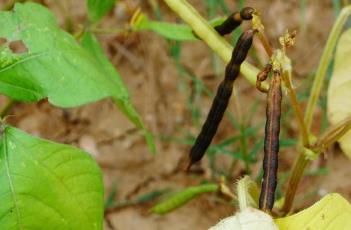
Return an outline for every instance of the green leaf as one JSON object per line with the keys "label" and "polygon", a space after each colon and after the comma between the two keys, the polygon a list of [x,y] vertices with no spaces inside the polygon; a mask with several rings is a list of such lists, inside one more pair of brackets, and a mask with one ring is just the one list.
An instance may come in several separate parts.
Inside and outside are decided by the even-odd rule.
{"label": "green leaf", "polygon": [[351,205],[343,197],[338,194],[329,194],[321,200],[310,207],[298,213],[291,216],[286,217],[275,220],[280,230],[332,230],[351,229]]}
{"label": "green leaf", "polygon": [[192,32],[192,30],[189,26],[185,25],[174,24],[162,22],[155,21],[151,21],[143,14],[141,14],[138,19],[137,23],[133,24],[133,28],[135,31],[144,30],[149,30],[155,32],[168,39],[180,41],[193,41],[198,40]]}
{"label": "green leaf", "polygon": [[[138,15],[134,17],[137,17],[133,20],[132,25],[134,31],[141,31],[143,30],[152,31],[158,34],[167,39],[179,41],[194,41],[198,40],[198,39],[193,32],[192,28],[190,26],[183,24],[175,24],[163,22],[149,20],[146,15],[145,15],[141,13]],[[220,19],[215,19],[211,21],[211,25],[218,25],[224,21],[222,18],[218,18]]]}
{"label": "green leaf", "polygon": [[98,21],[110,11],[114,6],[117,0],[87,0],[88,15],[90,20],[94,22],[96,22]]}
{"label": "green leaf", "polygon": [[[0,12],[0,23],[3,25],[0,31],[0,37],[6,39],[7,43],[1,47],[0,58],[0,91],[8,96],[20,101],[37,101],[43,98],[47,97],[52,104],[63,107],[71,107],[80,105],[99,100],[106,97],[113,96],[122,100],[128,100],[128,93],[119,78],[110,76],[100,65],[93,56],[79,45],[72,36],[59,28],[52,13],[42,6],[34,3],[28,3],[24,4],[16,4],[13,12]],[[18,54],[11,51],[9,47],[12,41],[21,41],[27,49],[27,52]]]}
{"label": "green leaf", "polygon": [[[34,3],[16,4],[13,12],[0,12],[0,22],[3,26],[0,30],[0,37],[7,41],[0,49],[0,92],[16,100],[28,102],[35,102],[47,97],[51,104],[62,107],[75,107],[108,97],[112,97],[123,111],[138,128],[142,128],[147,135],[148,142],[153,144],[151,135],[146,131],[142,122],[131,103],[127,90],[113,66],[104,55],[97,41],[91,38],[87,42],[93,54],[80,46],[71,35],[60,29],[52,13],[42,6]],[[10,48],[13,41],[20,41],[27,50],[21,53],[13,52]]]}
{"label": "green leaf", "polygon": [[[331,125],[336,125],[344,119],[351,115],[351,66],[350,64],[351,60],[350,56],[351,48],[351,29],[346,30],[340,38],[337,48],[335,59],[335,64],[333,70],[333,74],[329,84],[328,93],[327,109],[328,111],[328,118],[330,121]],[[348,131],[339,141],[341,148],[346,155],[351,159],[351,131]]]}
{"label": "green leaf", "polygon": [[165,214],[174,210],[180,207],[188,202],[194,198],[204,193],[215,192],[219,189],[217,184],[205,184],[203,185],[195,186],[186,188],[185,190],[178,192],[172,195],[172,196],[156,205],[151,209],[152,212],[158,214]]}
{"label": "green leaf", "polygon": [[1,199],[0,212],[0,229],[34,229],[38,230],[55,229],[102,229],[103,215],[103,187],[101,171],[90,155],[76,148],[52,142],[34,137],[12,127],[6,126],[1,136],[0,151],[0,195]]}

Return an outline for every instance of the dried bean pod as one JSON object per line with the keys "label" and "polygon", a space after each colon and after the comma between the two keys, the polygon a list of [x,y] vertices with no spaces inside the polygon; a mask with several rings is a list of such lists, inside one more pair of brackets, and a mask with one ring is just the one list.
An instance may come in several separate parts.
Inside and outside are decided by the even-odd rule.
{"label": "dried bean pod", "polygon": [[202,158],[204,154],[211,142],[217,130],[219,124],[222,119],[232,93],[233,84],[235,80],[239,74],[240,70],[240,66],[245,59],[250,48],[252,44],[253,36],[255,32],[252,30],[248,30],[241,35],[232,54],[231,60],[226,67],[225,78],[220,84],[208,115],[199,135],[190,151],[190,162],[188,170],[192,164],[198,161]]}
{"label": "dried bean pod", "polygon": [[278,159],[279,145],[280,122],[281,110],[282,93],[281,86],[281,79],[279,71],[274,71],[272,80],[270,88],[268,92],[267,99],[266,117],[265,134],[264,149],[263,172],[264,172],[259,202],[259,206],[262,210],[270,212],[273,207],[275,197],[275,193],[277,182]]}
{"label": "dried bean pod", "polygon": [[215,27],[214,29],[222,36],[223,36],[230,33],[237,28],[241,24],[243,20],[251,20],[252,18],[252,14],[253,14],[255,10],[253,8],[249,7],[244,7],[240,12],[236,12],[230,15],[222,24]]}

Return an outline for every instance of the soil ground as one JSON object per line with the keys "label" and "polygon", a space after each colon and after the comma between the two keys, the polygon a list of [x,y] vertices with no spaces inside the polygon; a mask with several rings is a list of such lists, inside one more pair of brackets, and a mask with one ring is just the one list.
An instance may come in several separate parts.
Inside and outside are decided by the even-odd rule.
{"label": "soil ground", "polygon": [[[204,180],[213,180],[207,158],[201,164],[204,174],[186,174],[178,169],[179,162],[187,156],[190,146],[180,141],[190,134],[196,135],[200,126],[193,123],[187,103],[190,92],[184,91],[184,85],[191,88],[190,81],[182,79],[169,53],[169,43],[159,36],[151,32],[139,32],[126,35],[107,34],[98,36],[108,56],[119,72],[129,90],[133,102],[147,126],[156,135],[157,155],[151,155],[140,131],[136,129],[114,105],[109,99],[72,109],[55,108],[44,101],[34,104],[16,103],[8,114],[14,115],[6,119],[10,124],[32,134],[61,143],[77,146],[86,150],[93,155],[103,170],[106,198],[115,186],[117,187],[116,201],[132,199],[152,191],[167,189],[175,191],[197,184]],[[261,11],[268,37],[276,47],[277,39],[286,29],[298,31],[296,44],[289,52],[294,68],[294,85],[301,94],[301,104],[305,107],[307,93],[310,88],[313,76],[335,17],[332,1],[309,1],[303,15],[298,1],[265,0],[259,1],[245,1],[245,5],[252,6]],[[161,216],[148,213],[155,201],[114,209],[106,214],[105,229],[152,230],[161,229],[176,230],[197,229],[206,229],[225,217],[235,212],[235,206],[227,203],[212,194],[207,194],[195,199],[186,205],[167,215]],[[309,172],[316,172],[320,165],[328,169],[326,174],[305,177],[300,186],[295,205],[296,209],[302,209],[329,192],[339,192],[351,202],[350,161],[338,150],[337,146],[309,166]],[[181,62],[188,71],[192,73],[214,92],[222,77],[224,63],[219,63],[219,71],[213,68],[213,55],[207,46],[200,42],[186,42],[182,44]],[[256,102],[258,105],[249,126],[260,126],[254,138],[249,141],[250,146],[263,138],[265,97],[257,92],[243,77],[237,83],[237,91],[240,96],[239,105],[241,114],[248,114],[250,105]],[[111,28],[121,26],[130,19],[131,12],[139,7],[151,18],[155,18],[149,1],[126,0],[120,2],[99,26],[103,28]],[[54,11],[63,27],[65,13],[72,18],[76,29],[77,25],[85,21],[85,0],[68,0],[62,1],[46,0],[41,2]],[[294,147],[282,149],[280,171],[288,174],[297,152]],[[229,120],[225,117],[214,143],[234,135],[238,135],[238,131],[231,126]],[[291,114],[287,120],[283,122],[284,134],[285,138],[296,138],[298,134],[297,123]],[[201,101],[197,102],[201,110],[200,125],[204,119],[211,103],[211,99],[201,94]],[[163,2],[158,0],[164,20],[172,22],[180,21]],[[225,171],[229,171],[228,156],[219,155],[216,159],[216,168]],[[257,40],[255,43],[257,59],[249,59],[249,62],[261,64],[267,60]],[[232,184],[243,175],[243,164],[239,162],[231,174],[229,183]],[[323,109],[319,108],[315,116],[313,129],[315,133],[319,132],[324,115]],[[251,166],[253,179],[259,174],[263,149],[259,151],[258,161]],[[203,16],[207,17],[205,1],[190,0]],[[227,0],[226,4],[233,12],[238,6],[237,1]],[[286,96],[284,103],[284,109],[289,110],[289,102]],[[228,109],[238,115],[233,102]],[[1,0],[2,5],[7,1]]]}

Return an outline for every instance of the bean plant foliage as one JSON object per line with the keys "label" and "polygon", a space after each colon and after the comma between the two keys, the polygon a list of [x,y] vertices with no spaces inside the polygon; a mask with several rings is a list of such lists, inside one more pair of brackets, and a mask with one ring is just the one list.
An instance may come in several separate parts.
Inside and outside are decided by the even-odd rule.
{"label": "bean plant foliage", "polygon": [[1,185],[0,194],[1,199],[0,214],[0,229],[101,229],[103,216],[103,188],[101,172],[94,160],[86,153],[74,147],[54,143],[31,136],[15,128],[6,126],[2,134],[0,148],[0,181]]}
{"label": "bean plant foliage", "polygon": [[96,22],[100,20],[107,12],[111,10],[117,1],[118,0],[102,0],[104,1],[98,0],[87,0],[88,14],[90,20],[94,22]]}
{"label": "bean plant foliage", "polygon": [[[88,32],[83,34],[80,43],[71,35],[60,28],[53,14],[43,6],[33,3],[15,4],[13,11],[0,11],[0,22],[2,26],[0,30],[0,93],[16,101],[29,102],[35,102],[47,98],[52,105],[65,108],[81,106],[101,99],[110,97],[124,114],[139,128],[143,130],[150,147],[154,152],[154,146],[152,138],[145,128],[139,116],[130,102],[129,94],[114,66],[108,60],[95,36]],[[33,137],[13,127],[6,125],[1,121],[0,152],[0,195],[1,199],[0,214],[0,229],[102,229],[103,217],[103,187],[101,171],[93,159],[85,152],[79,149]],[[92,1],[88,0],[88,8],[89,24],[96,23],[112,8],[115,1]]]}
{"label": "bean plant foliage", "polygon": [[[328,92],[328,117],[331,123],[335,124],[350,116],[351,112],[351,102],[349,99],[351,96],[351,68],[350,63],[351,41],[351,29],[349,29],[343,33],[338,44],[336,53],[335,58],[335,63],[333,69],[333,75],[330,81]],[[339,141],[340,145],[344,153],[351,159],[351,133],[349,130]]]}
{"label": "bean plant foliage", "polygon": [[[319,139],[316,143],[312,143],[313,147],[313,154],[309,156],[307,151],[302,153],[294,167],[288,189],[295,190],[307,163],[316,158],[309,158],[313,155],[317,156],[338,139],[345,154],[350,155],[350,132],[343,136],[350,128],[350,108],[348,98],[350,98],[350,67],[349,63],[350,43],[350,30],[348,30],[338,39],[346,21],[351,14],[351,6],[347,5],[341,12],[333,27],[316,75],[316,83],[311,91],[310,102],[306,114],[314,110],[315,98],[318,98],[326,68],[331,62],[333,51],[339,40],[337,49],[333,74],[328,93],[328,116],[331,122],[331,127]],[[269,223],[276,222],[269,228],[264,228],[262,220],[256,215],[250,215],[245,219],[241,219],[242,214],[247,212],[247,208],[257,208],[258,199],[246,199],[250,197],[254,198],[249,190],[241,191],[237,188],[237,199],[239,203],[240,210],[234,215],[225,219],[210,229],[212,230],[235,229],[280,229],[284,230],[303,229],[349,229],[351,225],[350,219],[351,211],[351,204],[338,193],[329,193],[313,205],[291,216],[291,193],[287,192],[282,206],[277,202],[275,209],[280,210],[270,217]],[[221,38],[216,37],[214,31],[195,9],[185,0],[164,0],[164,2],[188,24],[198,36],[203,41],[218,54],[222,54],[223,49],[217,49],[217,45],[222,42]],[[227,190],[219,186],[218,190],[207,191],[201,188],[194,190],[186,189],[177,193],[156,205],[151,211],[158,214],[165,214],[181,206],[202,193],[219,192],[228,195]],[[153,22],[142,18],[135,24],[137,29],[145,29],[153,31],[168,39],[180,40],[191,40],[187,29],[179,30],[177,34],[172,37],[169,33],[164,33],[162,29],[156,29],[152,26]],[[287,67],[289,62],[282,61],[283,74],[289,76]],[[309,120],[302,117],[299,110],[295,111],[305,127]],[[310,143],[310,137],[307,131],[304,138]],[[288,80],[283,82],[287,88],[291,87]],[[294,105],[299,107],[297,100],[291,100]],[[264,32],[260,40],[264,41]],[[292,98],[297,96],[290,93]],[[273,54],[273,67],[275,62]],[[306,147],[312,147],[308,143]],[[167,27],[166,23],[161,25]],[[248,200],[252,200],[255,202],[248,202]],[[267,213],[272,214],[269,210]]]}
{"label": "bean plant foliage", "polygon": [[0,32],[0,36],[4,38],[9,42],[14,41],[22,41],[26,47],[27,51],[19,54],[13,53],[7,45],[3,46],[1,54],[2,58],[1,69],[1,91],[8,96],[20,101],[37,101],[47,97],[53,105],[64,107],[70,107],[77,106],[98,100],[107,97],[112,96],[125,101],[128,97],[127,92],[119,78],[111,77],[95,58],[75,41],[74,37],[65,32],[59,28],[52,13],[42,6],[36,4],[28,3],[26,4],[16,4],[15,9],[11,12],[2,12],[0,15],[0,21],[3,27]]}
{"label": "bean plant foliage", "polygon": [[[28,102],[35,102],[47,97],[51,104],[61,107],[75,107],[109,97],[115,100],[120,109],[125,113],[136,126],[144,130],[149,144],[153,148],[152,139],[145,129],[138,115],[130,102],[129,94],[118,73],[104,55],[96,42],[86,49],[79,44],[72,36],[58,27],[56,20],[52,13],[43,6],[32,3],[16,4],[13,12],[0,12],[0,21],[3,27],[0,31],[0,37],[6,40],[6,44],[1,47],[0,58],[0,92],[16,100]],[[27,50],[21,53],[14,53],[9,46],[13,41],[21,41]],[[95,55],[98,49],[100,61]]]}

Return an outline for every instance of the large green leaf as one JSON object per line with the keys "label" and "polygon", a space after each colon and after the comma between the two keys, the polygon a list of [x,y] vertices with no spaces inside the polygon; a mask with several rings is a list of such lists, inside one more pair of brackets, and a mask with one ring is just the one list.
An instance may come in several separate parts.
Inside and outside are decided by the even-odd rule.
{"label": "large green leaf", "polygon": [[45,229],[102,229],[103,211],[103,191],[102,176],[99,168],[90,155],[78,149],[68,146],[54,143],[31,136],[17,129],[7,126],[2,133],[0,145],[0,229],[34,229],[38,230]]}
{"label": "large green leaf", "polygon": [[[128,94],[120,79],[114,76],[110,76],[100,65],[93,56],[79,45],[72,36],[59,28],[52,13],[42,6],[34,3],[29,3],[25,4],[16,4],[13,12],[0,12],[0,22],[2,26],[0,30],[0,37],[6,39],[7,43],[1,47],[0,60],[0,91],[12,98],[23,101],[35,101],[48,97],[50,102],[57,106],[66,107],[72,107],[95,101],[106,97],[113,96],[122,100],[128,100]],[[10,41],[22,41],[29,51],[20,54],[14,54],[9,48]]]}
{"label": "large green leaf", "polygon": [[[335,59],[335,64],[333,69],[333,73],[328,90],[328,101],[327,105],[328,113],[328,117],[332,125],[335,125],[339,122],[351,115],[351,64],[350,66],[351,58],[350,54],[351,50],[351,29],[346,30],[340,38],[337,48]],[[339,140],[341,148],[346,155],[351,159],[351,131],[349,131]]]}
{"label": "large green leaf", "polygon": [[[108,97],[112,97],[117,102],[124,113],[140,128],[145,128],[131,104],[128,92],[119,76],[100,50],[95,49],[94,54],[101,52],[99,59],[79,45],[72,36],[59,28],[53,14],[42,6],[34,3],[25,4],[16,4],[13,12],[0,12],[0,19],[0,38],[6,39],[6,43],[0,47],[0,92],[16,100],[28,102],[34,102],[47,97],[51,104],[62,107],[73,107],[78,106]],[[21,53],[14,53],[10,48],[13,41],[21,41],[28,51]],[[100,60],[102,56],[105,60]]]}
{"label": "large green leaf", "polygon": [[115,2],[118,0],[87,0],[88,14],[90,20],[94,22],[99,21],[106,13],[112,9],[115,4]]}

